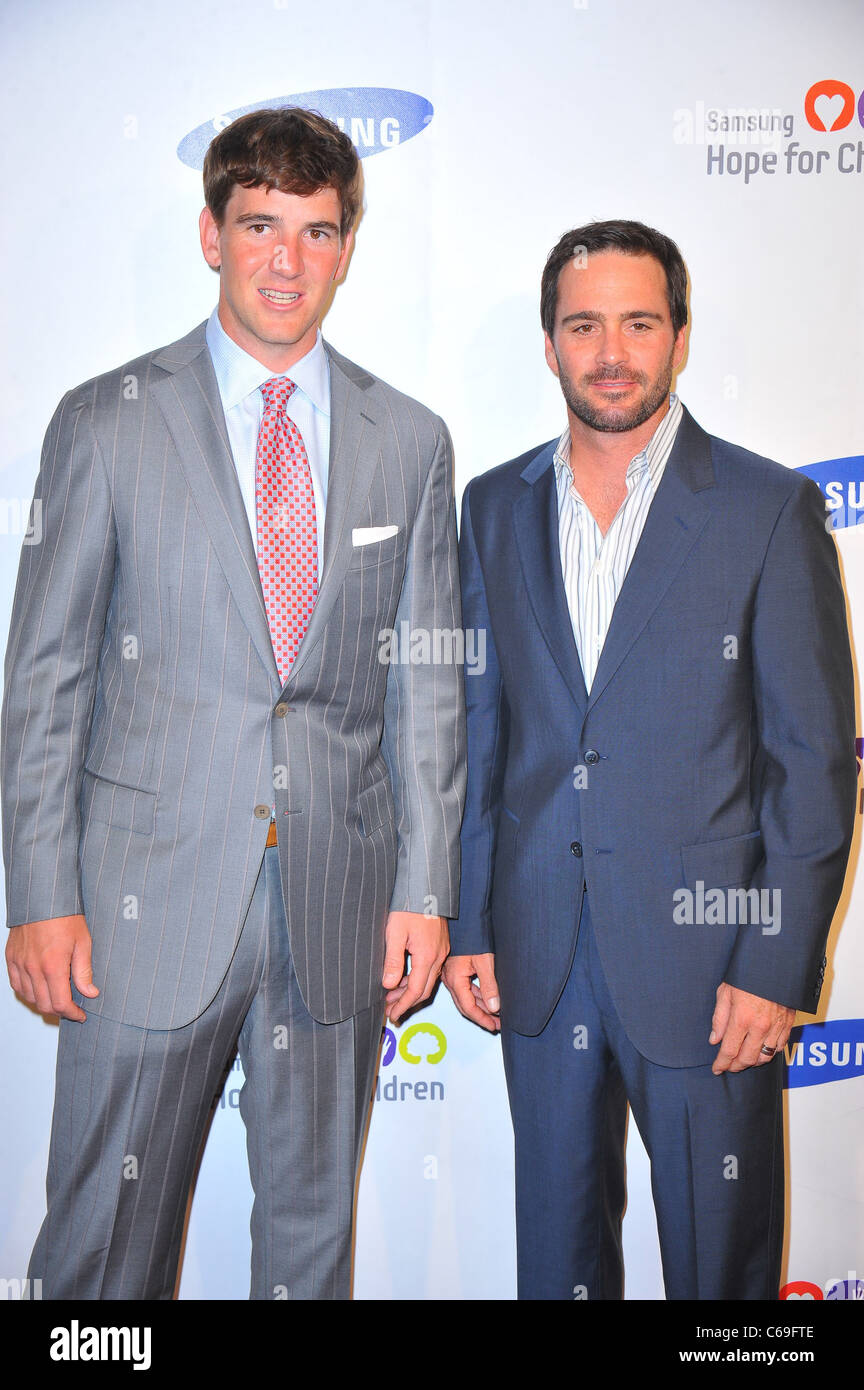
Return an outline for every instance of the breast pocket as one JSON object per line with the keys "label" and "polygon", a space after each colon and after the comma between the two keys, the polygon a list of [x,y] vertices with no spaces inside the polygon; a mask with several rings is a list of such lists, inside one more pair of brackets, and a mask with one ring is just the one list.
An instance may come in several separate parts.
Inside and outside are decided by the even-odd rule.
{"label": "breast pocket", "polygon": [[82,781],[82,820],[85,825],[91,821],[132,831],[150,836],[154,831],[157,794],[152,791],[115,782],[85,769]]}
{"label": "breast pocket", "polygon": [[406,545],[406,531],[401,525],[396,534],[383,539],[353,546],[349,569],[353,570],[369,568],[373,569],[383,564],[397,560],[402,555]]}

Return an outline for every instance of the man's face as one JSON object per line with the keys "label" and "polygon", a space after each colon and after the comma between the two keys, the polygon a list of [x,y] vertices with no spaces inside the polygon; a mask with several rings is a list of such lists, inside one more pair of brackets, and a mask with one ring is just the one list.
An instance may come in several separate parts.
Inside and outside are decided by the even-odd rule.
{"label": "man's face", "polygon": [[559,380],[572,417],[592,431],[620,433],[630,431],[665,413],[672,376],[685,355],[685,329],[674,334],[668,307],[665,270],[653,256],[611,252],[590,253],[584,266],[573,260],[561,271],[553,337],[545,336],[546,361]]}
{"label": "man's face", "polygon": [[343,241],[340,236],[341,202],[334,188],[325,188],[308,196],[236,185],[227,203],[221,227],[206,207],[200,217],[201,245],[209,266],[220,269],[219,319],[224,330],[240,347],[275,372],[285,372],[312,348],[331,288],[345,269],[353,241],[353,231]]}

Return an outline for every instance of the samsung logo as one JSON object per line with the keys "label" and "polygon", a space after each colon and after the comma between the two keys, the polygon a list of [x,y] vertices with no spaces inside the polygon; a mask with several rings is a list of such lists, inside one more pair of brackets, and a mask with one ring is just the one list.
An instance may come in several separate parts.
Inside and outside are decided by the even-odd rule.
{"label": "samsung logo", "polygon": [[315,111],[330,119],[351,138],[361,159],[404,143],[425,129],[435,113],[430,102],[417,94],[399,89],[363,87],[353,88],[325,89],[269,98],[220,114],[198,126],[183,138],[177,148],[178,158],[187,165],[201,171],[207,148],[216,134],[237,118],[255,110],[288,107],[301,107]]}
{"label": "samsung logo", "polygon": [[855,1077],[864,1074],[864,1019],[846,1019],[814,1024],[802,1025],[792,1029],[785,1050],[787,1070],[786,1086],[791,1089]]}
{"label": "samsung logo", "polygon": [[859,525],[864,519],[864,455],[822,461],[804,466],[797,470],[814,480],[820,487],[825,497],[827,529],[833,530]]}

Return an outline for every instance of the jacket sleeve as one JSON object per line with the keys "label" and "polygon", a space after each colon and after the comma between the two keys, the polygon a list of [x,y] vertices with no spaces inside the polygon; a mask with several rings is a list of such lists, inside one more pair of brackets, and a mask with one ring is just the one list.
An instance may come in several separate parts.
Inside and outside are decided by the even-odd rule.
{"label": "jacket sleeve", "polygon": [[491,915],[491,899],[497,829],[507,743],[508,709],[492,632],[484,579],[471,521],[471,486],[470,482],[463,497],[460,543],[460,564],[465,628],[473,632],[475,650],[484,656],[466,675],[466,699],[468,746],[468,780],[462,832],[462,883],[460,916],[450,924],[452,954],[474,955],[494,951]]}
{"label": "jacket sleeve", "polygon": [[83,912],[78,860],[80,786],[96,691],[99,656],[113,584],[115,557],[115,532],[108,479],[91,424],[86,400],[79,391],[61,401],[47,432],[34,494],[33,531],[22,547],[7,648],[0,753],[8,926]]}
{"label": "jacket sleeve", "polygon": [[420,634],[429,644],[427,661],[392,661],[387,675],[382,750],[390,775],[396,812],[398,851],[396,877],[390,909],[449,916],[458,911],[460,871],[459,832],[465,789],[465,727],[463,673],[458,646],[462,635],[451,441],[445,426],[437,421],[440,430],[408,542],[405,576],[394,622],[396,633]]}
{"label": "jacket sleeve", "polygon": [[768,546],[757,591],[752,634],[754,701],[758,743],[753,761],[764,856],[750,886],[774,894],[771,924],[740,926],[726,979],[729,984],[785,1005],[812,1012],[817,1008],[824,970],[825,943],[842,889],[853,830],[856,785],[854,685],[844,597],[834,541],[826,529],[823,498],[817,486],[806,479],[787,500],[779,515]]}

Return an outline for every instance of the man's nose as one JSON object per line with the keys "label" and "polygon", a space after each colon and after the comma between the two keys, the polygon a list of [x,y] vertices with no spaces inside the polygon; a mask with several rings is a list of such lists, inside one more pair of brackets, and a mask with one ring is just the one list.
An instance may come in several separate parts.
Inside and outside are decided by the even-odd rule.
{"label": "man's nose", "polygon": [[598,360],[611,364],[625,360],[628,355],[627,341],[620,327],[613,325],[607,325],[602,336],[598,351]]}
{"label": "man's nose", "polygon": [[271,260],[271,268],[276,271],[292,277],[299,274],[302,269],[302,257],[298,238],[285,236],[275,246]]}

